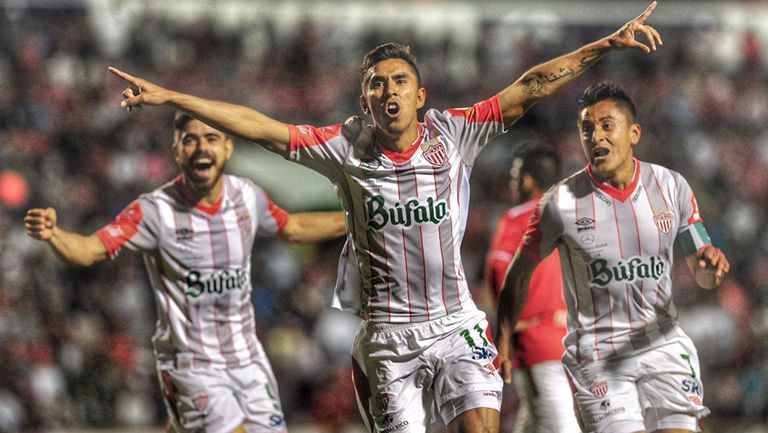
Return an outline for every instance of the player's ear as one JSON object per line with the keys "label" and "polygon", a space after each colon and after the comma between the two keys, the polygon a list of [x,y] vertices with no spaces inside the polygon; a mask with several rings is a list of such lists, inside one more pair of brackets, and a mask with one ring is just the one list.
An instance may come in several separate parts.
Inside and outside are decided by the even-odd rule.
{"label": "player's ear", "polygon": [[366,114],[366,115],[370,114],[370,111],[365,97],[363,96],[365,95],[360,95],[360,101],[359,101],[362,112]]}
{"label": "player's ear", "polygon": [[227,136],[226,135],[225,144],[225,153],[226,161],[229,161],[233,153],[234,149],[234,141],[231,137]]}
{"label": "player's ear", "polygon": [[424,87],[420,87],[417,92],[417,109],[418,109],[422,108],[425,104],[427,95],[426,93],[426,89]]}
{"label": "player's ear", "polygon": [[641,131],[642,129],[640,124],[639,123],[635,123],[630,126],[629,130],[630,136],[630,142],[632,146],[636,146],[639,141],[641,136]]}

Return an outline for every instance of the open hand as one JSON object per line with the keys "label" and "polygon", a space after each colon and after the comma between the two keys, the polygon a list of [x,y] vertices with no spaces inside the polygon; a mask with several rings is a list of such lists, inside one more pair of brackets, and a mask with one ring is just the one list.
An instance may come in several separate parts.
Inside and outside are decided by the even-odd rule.
{"label": "open hand", "polygon": [[[657,2],[653,1],[642,14],[627,23],[614,33],[607,38],[612,47],[619,49],[626,49],[628,48],[639,49],[647,53],[657,50],[657,45],[663,45],[663,42],[657,30],[645,23],[657,6]],[[640,42],[636,39],[636,35],[639,31],[644,34],[650,46]]]}
{"label": "open hand", "polygon": [[52,238],[54,230],[57,225],[57,215],[54,208],[40,209],[37,208],[28,210],[24,219],[25,229],[28,235],[39,240],[48,240]]}

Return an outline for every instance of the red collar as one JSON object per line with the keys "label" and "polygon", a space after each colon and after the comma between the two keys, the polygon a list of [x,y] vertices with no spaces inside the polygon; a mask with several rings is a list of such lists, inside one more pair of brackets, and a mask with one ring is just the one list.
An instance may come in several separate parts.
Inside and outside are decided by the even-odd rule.
{"label": "red collar", "polygon": [[196,201],[192,194],[184,184],[181,175],[178,175],[174,180],[174,185],[181,196],[189,205],[200,211],[209,215],[215,215],[222,206],[224,195],[224,189],[226,186],[226,182],[223,183],[222,188],[222,192],[217,202],[212,205],[206,205]]}
{"label": "red collar", "polygon": [[640,162],[635,158],[633,158],[634,166],[635,164],[633,178],[631,184],[627,187],[621,190],[609,184],[598,179],[592,174],[590,164],[587,165],[586,170],[589,178],[594,185],[613,198],[622,202],[624,202],[632,193],[636,188],[639,182],[640,172]]}
{"label": "red collar", "polygon": [[389,158],[392,162],[400,164],[408,161],[413,155],[423,140],[424,137],[422,124],[417,124],[418,128],[418,135],[415,141],[405,150],[401,152],[393,151],[388,149],[383,146],[378,146],[382,154]]}

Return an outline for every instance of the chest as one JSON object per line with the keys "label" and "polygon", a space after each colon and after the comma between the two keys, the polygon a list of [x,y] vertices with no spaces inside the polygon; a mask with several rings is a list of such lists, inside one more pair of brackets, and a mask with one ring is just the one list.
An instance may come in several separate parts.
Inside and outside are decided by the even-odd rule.
{"label": "chest", "polygon": [[248,262],[258,228],[258,223],[253,210],[243,207],[223,207],[216,214],[210,215],[194,209],[182,208],[176,209],[172,218],[165,218],[162,222],[163,233],[160,237],[160,251],[187,269],[213,269],[243,267]]}
{"label": "chest", "polygon": [[563,226],[564,241],[573,250],[586,259],[601,258],[609,260],[623,260],[638,256],[666,256],[671,252],[679,225],[680,217],[677,207],[670,197],[653,197],[641,184],[626,200],[618,200],[597,189],[582,198],[573,198],[570,203],[563,203],[560,214]]}

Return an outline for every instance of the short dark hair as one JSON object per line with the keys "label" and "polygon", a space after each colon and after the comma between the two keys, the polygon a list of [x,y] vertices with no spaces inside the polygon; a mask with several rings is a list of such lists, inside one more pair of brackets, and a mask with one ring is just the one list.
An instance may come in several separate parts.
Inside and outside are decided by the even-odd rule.
{"label": "short dark hair", "polygon": [[365,54],[360,69],[360,83],[363,84],[367,71],[376,64],[387,59],[400,59],[406,61],[413,69],[417,78],[417,86],[421,85],[420,73],[417,64],[416,59],[409,46],[393,42],[382,44]]}
{"label": "short dark hair", "polygon": [[195,119],[193,117],[181,111],[177,111],[174,116],[173,125],[174,131],[178,131],[182,132],[187,123]]}
{"label": "short dark hair", "polygon": [[609,81],[602,81],[587,87],[579,101],[579,111],[591,106],[603,100],[611,100],[626,110],[630,116],[630,123],[635,123],[637,115],[635,106],[633,102],[623,89],[614,83]]}
{"label": "short dark hair", "polygon": [[546,191],[553,185],[560,180],[561,160],[557,153],[552,150],[543,147],[535,146],[534,147],[524,148],[519,151],[518,156],[514,159],[522,161],[519,172],[520,176],[527,174],[531,176],[541,190]]}

